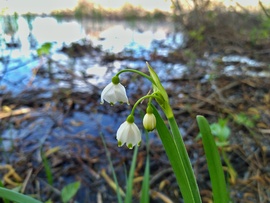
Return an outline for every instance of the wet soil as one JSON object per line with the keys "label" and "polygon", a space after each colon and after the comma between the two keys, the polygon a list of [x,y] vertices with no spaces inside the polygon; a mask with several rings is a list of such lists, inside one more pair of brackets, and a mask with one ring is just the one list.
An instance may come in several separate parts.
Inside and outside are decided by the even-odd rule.
{"label": "wet soil", "polygon": [[[126,173],[130,167],[133,151],[124,147],[118,148],[116,144],[115,135],[117,128],[125,119],[137,99],[146,94],[151,89],[150,84],[135,75],[128,74],[121,77],[121,81],[126,87],[130,100],[131,106],[127,106],[118,104],[112,107],[108,104],[100,105],[100,93],[104,85],[100,86],[94,85],[89,81],[97,76],[86,75],[86,70],[81,74],[77,74],[71,68],[49,58],[46,63],[39,67],[32,82],[28,83],[28,88],[15,94],[8,91],[1,93],[0,131],[2,136],[1,147],[1,165],[0,172],[4,185],[8,188],[13,188],[20,185],[21,192],[28,194],[44,202],[50,199],[54,202],[60,202],[60,190],[69,183],[77,180],[81,182],[81,187],[73,202],[117,202],[116,194],[104,177],[104,173],[112,177],[105,149],[100,135],[104,135],[121,188],[125,190]],[[170,57],[161,55],[155,52],[149,54],[150,58],[138,57],[124,53],[115,54],[103,53],[100,49],[90,49],[100,54],[100,64],[109,67],[106,71],[107,78],[113,75],[118,63],[122,64],[121,68],[132,68],[147,72],[145,61],[149,61],[159,75],[168,93],[188,151],[200,189],[203,202],[211,202],[211,186],[201,141],[195,139],[198,134],[198,128],[196,122],[196,115],[203,115],[212,123],[217,122],[218,118],[227,118],[231,134],[229,141],[229,145],[224,148],[237,176],[235,180],[231,177],[225,162],[223,163],[233,202],[270,202],[269,190],[270,180],[270,142],[269,138],[270,130],[270,97],[269,62],[264,58],[263,63],[258,66],[245,61],[233,60],[225,60],[224,57],[234,53],[228,53],[221,55],[209,55],[201,56],[200,60],[192,60],[183,49],[176,49],[169,52]],[[182,202],[180,193],[169,163],[156,131],[152,132],[150,142],[150,174],[151,202]],[[144,141],[139,149],[135,175],[134,197],[133,202],[139,202],[139,196],[146,155],[146,147]],[[84,47],[72,45],[83,52],[72,56],[72,47],[61,50],[69,53],[74,62],[79,57],[92,57],[89,47]],[[44,166],[44,155],[48,161],[53,177],[53,182],[49,185]],[[249,119],[245,122],[237,122],[235,118],[240,114],[244,114]],[[145,109],[144,102],[139,108],[137,115],[138,124],[141,128],[139,111]],[[35,84],[46,79],[47,88],[41,87]],[[48,68],[51,64],[54,68],[53,72]],[[13,168],[14,172],[8,173]],[[247,125],[251,121],[253,125]]]}

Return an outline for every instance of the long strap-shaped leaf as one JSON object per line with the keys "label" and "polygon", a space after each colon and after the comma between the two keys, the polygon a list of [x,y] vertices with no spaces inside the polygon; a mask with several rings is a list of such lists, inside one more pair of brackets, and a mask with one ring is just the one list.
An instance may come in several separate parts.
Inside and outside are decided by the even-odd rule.
{"label": "long strap-shaped leaf", "polygon": [[147,154],[145,168],[143,180],[141,192],[141,196],[140,201],[142,203],[149,203],[150,201],[149,193],[150,187],[149,178],[150,180],[150,165],[149,150],[150,146],[149,141],[149,135],[147,131],[145,132],[146,138],[146,143],[147,149],[146,147]]}
{"label": "long strap-shaped leaf", "polygon": [[156,116],[157,123],[156,127],[166,152],[171,164],[179,186],[182,195],[185,203],[200,203],[201,199],[194,174],[188,157],[184,143],[177,127],[174,119],[168,122],[172,122],[171,126],[173,133],[177,133],[173,131],[178,130],[177,134],[173,136],[165,124],[163,120],[154,106],[152,105],[154,111],[154,115]]}
{"label": "long strap-shaped leaf", "polygon": [[222,167],[219,153],[212,134],[211,131],[210,127],[207,120],[202,116],[197,116],[197,121],[202,135],[202,139],[208,167],[209,172],[212,186],[214,203],[226,203],[230,202],[225,180],[224,173],[222,169]]}
{"label": "long strap-shaped leaf", "polygon": [[25,195],[22,194],[5,188],[0,187],[0,197],[16,202],[21,203],[41,203],[40,201],[36,200],[29,196]]}
{"label": "long strap-shaped leaf", "polygon": [[137,156],[138,152],[138,147],[136,144],[135,149],[133,155],[131,166],[131,167],[129,171],[129,176],[127,182],[127,188],[125,200],[125,203],[130,203],[132,202],[132,198],[133,182],[135,172]]}

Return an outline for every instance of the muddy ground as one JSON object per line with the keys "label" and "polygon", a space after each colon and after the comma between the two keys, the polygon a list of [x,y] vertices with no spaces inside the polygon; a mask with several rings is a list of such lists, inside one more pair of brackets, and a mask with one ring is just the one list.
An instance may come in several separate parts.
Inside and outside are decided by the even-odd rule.
{"label": "muddy ground", "polygon": [[[72,64],[68,67],[47,57],[44,62],[33,75],[33,80],[29,82],[29,88],[15,94],[4,90],[1,94],[0,130],[2,135],[1,149],[1,164],[0,173],[5,187],[12,188],[19,186],[22,193],[28,194],[44,202],[50,199],[54,202],[60,202],[60,190],[67,184],[77,180],[81,182],[81,188],[72,202],[117,202],[116,195],[106,180],[104,174],[113,177],[100,134],[104,135],[121,187],[125,190],[125,173],[129,169],[133,151],[125,147],[117,148],[115,134],[118,127],[129,113],[134,102],[150,90],[150,84],[138,76],[127,74],[121,77],[122,82],[126,87],[130,100],[131,106],[127,106],[118,104],[112,107],[108,104],[100,105],[100,94],[103,87],[92,85],[89,81],[93,76],[85,74],[75,74],[72,70]],[[243,54],[230,47],[221,47],[214,53],[205,51],[203,55],[198,52],[199,59],[193,60],[185,50],[190,50],[191,44],[184,48],[172,50],[168,56],[151,53],[149,58],[127,56],[126,53],[112,54],[104,53],[100,50],[87,46],[74,44],[65,50],[72,54],[76,45],[81,49],[75,51],[82,54],[70,57],[74,61],[79,57],[91,57],[95,54],[100,56],[100,65],[108,67],[106,75],[113,75],[116,64],[122,64],[121,68],[132,68],[147,72],[145,61],[149,61],[159,74],[164,85],[168,92],[173,109],[183,135],[199,185],[203,202],[211,202],[211,187],[204,154],[201,141],[195,139],[198,134],[198,128],[196,122],[196,114],[204,115],[212,123],[217,122],[219,118],[227,118],[231,134],[229,138],[229,145],[225,147],[225,151],[237,175],[234,180],[228,172],[228,166],[223,162],[232,201],[238,203],[259,202],[263,203],[270,202],[269,186],[270,182],[270,93],[269,66],[270,52],[265,49],[245,48]],[[150,177],[151,202],[182,202],[180,193],[169,163],[156,131],[150,135],[151,179]],[[146,147],[144,141],[139,149],[135,175],[134,198],[133,202],[139,202],[139,196],[146,155]],[[47,159],[53,175],[53,185],[49,184],[46,175],[42,153]],[[233,59],[227,60],[223,57],[235,57],[236,53],[238,58],[246,57],[250,60],[260,60],[260,65],[252,65],[249,61]],[[137,111],[137,125],[141,126],[139,111],[146,109],[143,103]],[[240,113],[247,119],[241,122],[235,119]],[[46,79],[47,88],[35,85]],[[61,88],[56,85],[64,81],[67,86]],[[180,64],[185,64],[187,68],[182,71]],[[53,72],[48,68],[49,64],[55,68]],[[80,83],[84,83],[84,90],[80,89]]]}

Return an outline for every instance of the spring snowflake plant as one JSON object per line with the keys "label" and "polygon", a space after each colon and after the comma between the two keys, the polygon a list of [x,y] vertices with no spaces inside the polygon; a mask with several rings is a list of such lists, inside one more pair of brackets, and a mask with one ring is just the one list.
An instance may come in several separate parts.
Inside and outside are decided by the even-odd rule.
{"label": "spring snowflake plant", "polygon": [[[145,115],[143,119],[143,126],[147,131],[151,131],[156,128],[158,132],[173,169],[175,175],[184,201],[188,203],[201,203],[201,198],[199,190],[188,154],[177,124],[171,107],[169,102],[169,98],[166,91],[162,85],[159,78],[151,66],[146,62],[150,74],[148,75],[137,70],[129,69],[124,69],[120,71],[112,78],[112,82],[105,87],[101,94],[101,103],[107,102],[113,105],[117,102],[130,104],[129,103],[124,86],[120,82],[119,75],[126,72],[130,72],[138,74],[150,81],[152,84],[152,93],[141,97],[133,106],[130,114],[124,122],[120,126],[116,133],[116,137],[119,147],[125,144],[130,149],[137,145],[139,146],[141,142],[141,133],[134,121],[134,112],[137,106],[144,100],[148,100],[148,103]],[[219,154],[209,127],[207,120],[202,116],[197,116],[197,120],[201,133],[211,180],[213,193],[213,198],[215,203],[229,203],[229,197],[223,172]],[[157,104],[164,113],[169,124],[169,129],[166,125],[157,110],[154,104]]]}

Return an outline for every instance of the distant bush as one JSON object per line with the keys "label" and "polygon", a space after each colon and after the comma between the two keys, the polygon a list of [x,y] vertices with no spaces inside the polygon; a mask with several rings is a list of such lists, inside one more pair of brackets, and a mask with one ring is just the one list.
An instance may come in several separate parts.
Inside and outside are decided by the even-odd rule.
{"label": "distant bush", "polygon": [[78,19],[86,18],[101,19],[116,19],[135,20],[144,19],[149,20],[153,19],[166,20],[170,13],[159,10],[157,10],[157,9],[151,12],[146,10],[142,7],[136,6],[134,6],[128,3],[124,4],[124,6],[118,9],[105,9],[100,6],[88,1],[84,0],[80,0],[74,10],[53,11],[51,14],[52,15],[59,19],[66,17],[71,17],[73,16]]}

